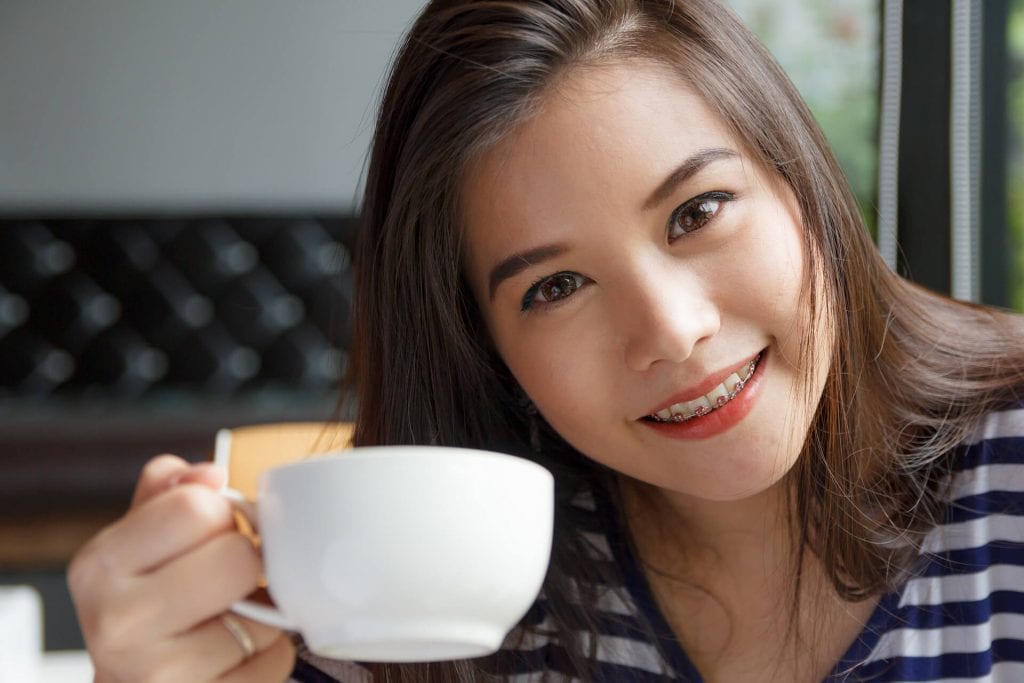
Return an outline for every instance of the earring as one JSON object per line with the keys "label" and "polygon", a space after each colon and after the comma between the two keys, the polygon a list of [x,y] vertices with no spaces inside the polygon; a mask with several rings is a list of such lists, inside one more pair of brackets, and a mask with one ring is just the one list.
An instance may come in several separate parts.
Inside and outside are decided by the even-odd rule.
{"label": "earring", "polygon": [[530,446],[534,452],[539,454],[541,450],[539,431],[539,414],[534,404],[531,402],[528,409]]}

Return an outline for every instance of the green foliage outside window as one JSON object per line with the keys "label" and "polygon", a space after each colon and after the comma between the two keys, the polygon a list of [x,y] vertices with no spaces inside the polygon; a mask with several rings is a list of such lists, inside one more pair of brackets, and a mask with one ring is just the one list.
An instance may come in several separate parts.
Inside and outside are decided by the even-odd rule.
{"label": "green foliage outside window", "polygon": [[[874,230],[878,154],[877,143],[880,20],[878,0],[728,0],[732,6],[765,43],[788,73],[816,116],[849,178],[869,227]],[[1007,32],[1009,63],[1009,83],[1007,97],[1009,127],[1007,184],[1007,248],[1011,254],[1008,278],[1010,306],[1024,312],[1024,0],[1011,0]]]}
{"label": "green foliage outside window", "polygon": [[876,222],[877,142],[879,57],[879,4],[877,0],[808,0],[780,2],[776,0],[729,0],[731,5],[769,48],[796,85],[822,127],[850,181],[868,226],[873,230]]}
{"label": "green foliage outside window", "polygon": [[1008,235],[1011,258],[1009,281],[1011,306],[1018,311],[1024,311],[1024,0],[1015,0],[1011,3],[1008,27],[1009,73],[1009,84],[1007,94],[1009,133],[1007,182],[1007,219],[1009,231]]}

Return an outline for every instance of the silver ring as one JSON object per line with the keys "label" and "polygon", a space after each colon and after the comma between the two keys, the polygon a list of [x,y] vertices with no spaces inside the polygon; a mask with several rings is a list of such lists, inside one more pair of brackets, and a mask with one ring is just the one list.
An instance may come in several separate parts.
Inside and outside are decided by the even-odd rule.
{"label": "silver ring", "polygon": [[235,640],[243,652],[243,659],[246,660],[253,656],[257,650],[252,636],[242,623],[228,614],[225,614],[220,617],[220,621]]}

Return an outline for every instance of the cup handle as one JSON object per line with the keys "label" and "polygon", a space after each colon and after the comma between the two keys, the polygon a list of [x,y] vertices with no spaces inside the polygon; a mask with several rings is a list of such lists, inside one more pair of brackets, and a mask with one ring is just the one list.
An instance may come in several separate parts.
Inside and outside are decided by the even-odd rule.
{"label": "cup handle", "polygon": [[232,604],[230,608],[231,612],[276,628],[289,631],[299,631],[298,626],[277,608],[247,600],[242,600]]}
{"label": "cup handle", "polygon": [[[229,610],[239,615],[283,630],[298,631],[298,625],[277,608],[248,600],[241,600],[232,604]],[[244,516],[252,529],[257,530],[256,517],[256,505],[237,490],[225,487],[220,492],[223,497],[230,502],[234,510]]]}

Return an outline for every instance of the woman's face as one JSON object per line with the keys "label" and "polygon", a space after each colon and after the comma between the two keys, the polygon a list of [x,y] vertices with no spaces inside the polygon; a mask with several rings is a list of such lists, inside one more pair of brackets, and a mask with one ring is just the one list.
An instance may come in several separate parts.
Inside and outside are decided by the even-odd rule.
{"label": "woman's face", "polygon": [[583,454],[620,472],[682,496],[721,501],[741,499],[769,489],[790,469],[800,450],[812,416],[826,376],[824,361],[800,368],[800,341],[813,334],[818,358],[827,358],[828,335],[812,326],[802,288],[804,259],[801,218],[791,191],[747,157],[716,115],[663,67],[632,63],[573,70],[546,96],[542,110],[476,163],[464,187],[468,278],[498,352],[548,423]]}

